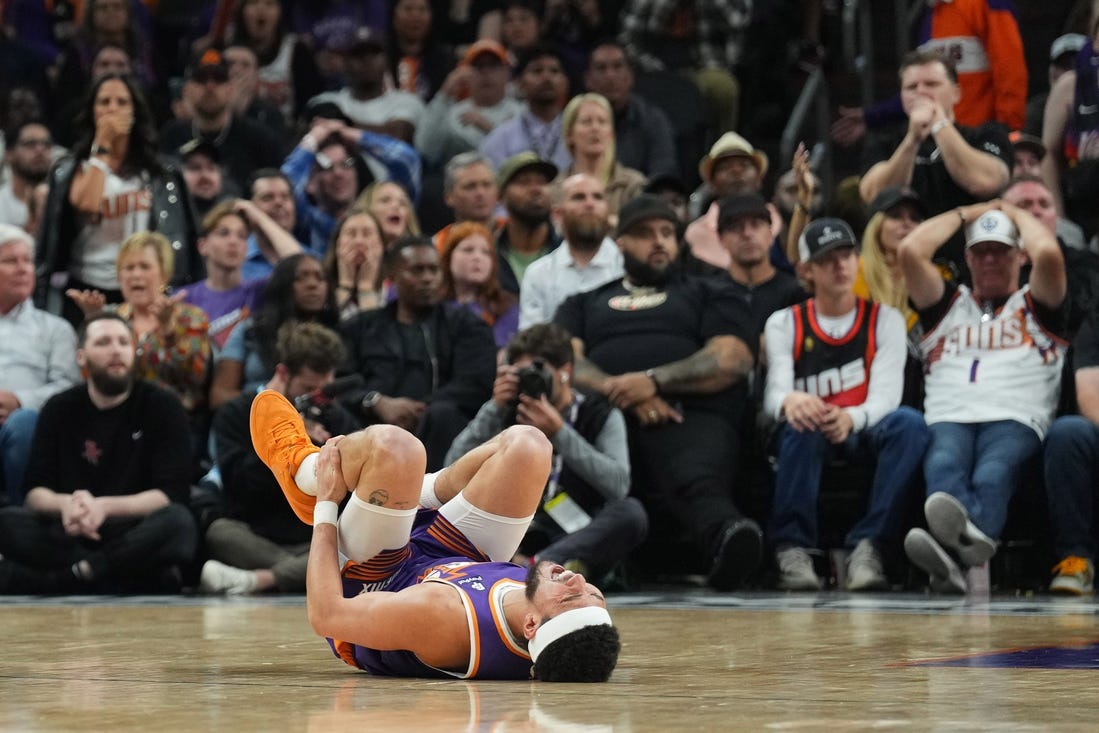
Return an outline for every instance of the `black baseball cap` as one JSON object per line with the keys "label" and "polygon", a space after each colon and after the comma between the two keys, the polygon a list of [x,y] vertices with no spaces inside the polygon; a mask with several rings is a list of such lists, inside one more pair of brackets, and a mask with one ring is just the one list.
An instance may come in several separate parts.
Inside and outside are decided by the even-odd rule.
{"label": "black baseball cap", "polygon": [[180,160],[184,162],[192,156],[198,154],[204,155],[211,159],[214,163],[220,163],[221,157],[218,148],[211,142],[200,139],[192,139],[179,148],[178,153]]}
{"label": "black baseball cap", "polygon": [[672,191],[684,196],[688,196],[689,192],[686,185],[677,175],[666,173],[651,177],[642,190],[646,193],[658,194],[668,191]]}
{"label": "black baseball cap", "polygon": [[349,55],[354,55],[366,53],[384,51],[386,47],[386,37],[382,32],[368,26],[361,26],[351,33],[336,39],[333,44],[334,50]]}
{"label": "black baseball cap", "polygon": [[214,80],[223,83],[229,81],[229,67],[223,55],[219,50],[211,48],[194,58],[185,71],[185,79],[199,83],[203,83],[209,80]]}
{"label": "black baseball cap", "polygon": [[619,210],[618,219],[615,235],[619,236],[629,231],[632,227],[641,222],[650,219],[659,219],[668,221],[678,226],[680,222],[673,208],[662,198],[653,194],[640,194],[623,205]]}
{"label": "black baseball cap", "polygon": [[719,232],[726,230],[737,220],[745,218],[758,218],[770,221],[771,215],[764,198],[759,193],[750,193],[727,196],[718,203],[719,209],[717,228]]}
{"label": "black baseball cap", "polygon": [[923,200],[915,190],[908,186],[893,186],[882,189],[869,205],[869,211],[871,215],[889,210],[902,203],[910,203],[917,209],[923,218],[927,218],[928,212]]}
{"label": "black baseball cap", "polygon": [[843,247],[853,247],[858,250],[858,242],[850,226],[844,220],[826,217],[814,220],[805,228],[798,242],[799,259],[803,262],[811,262],[818,259],[830,251]]}

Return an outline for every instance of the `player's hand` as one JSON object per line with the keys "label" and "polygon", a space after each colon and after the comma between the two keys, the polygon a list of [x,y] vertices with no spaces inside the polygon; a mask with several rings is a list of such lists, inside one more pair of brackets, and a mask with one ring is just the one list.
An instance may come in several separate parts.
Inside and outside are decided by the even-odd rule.
{"label": "player's hand", "polygon": [[345,436],[337,436],[328,439],[322,447],[316,464],[317,496],[317,501],[332,501],[338,504],[344,500],[349,492],[349,484],[343,472],[339,446]]}

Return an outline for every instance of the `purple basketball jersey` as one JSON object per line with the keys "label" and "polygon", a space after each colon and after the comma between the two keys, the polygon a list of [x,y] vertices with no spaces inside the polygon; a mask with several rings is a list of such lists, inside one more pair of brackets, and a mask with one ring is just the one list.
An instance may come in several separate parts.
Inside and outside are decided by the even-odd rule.
{"label": "purple basketball jersey", "polygon": [[512,563],[492,562],[446,519],[433,510],[421,510],[417,516],[409,544],[400,550],[386,551],[363,563],[347,565],[343,571],[345,598],[365,592],[398,591],[424,581],[449,584],[460,593],[470,631],[471,651],[468,668],[458,671],[440,670],[424,663],[410,651],[381,651],[330,639],[333,652],[347,663],[375,674],[393,676],[478,678],[483,679],[529,679],[532,665],[523,639],[515,637],[507,626],[503,612],[503,597],[510,592],[523,593],[526,569]]}

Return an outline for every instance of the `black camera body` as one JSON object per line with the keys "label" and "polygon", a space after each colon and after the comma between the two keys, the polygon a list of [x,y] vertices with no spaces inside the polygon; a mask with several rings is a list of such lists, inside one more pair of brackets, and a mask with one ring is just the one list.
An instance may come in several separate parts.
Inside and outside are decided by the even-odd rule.
{"label": "black camera body", "polygon": [[[518,380],[517,390],[519,395],[525,395],[534,399],[540,399],[544,394],[552,403],[553,399],[553,375],[543,360],[535,360],[529,365],[518,369],[516,373]],[[504,420],[505,427],[516,424],[518,404],[518,396],[508,407]]]}
{"label": "black camera body", "polygon": [[519,394],[528,396],[534,399],[538,399],[544,395],[552,401],[553,393],[553,375],[543,360],[534,360],[530,365],[520,368],[517,372]]}
{"label": "black camera body", "polygon": [[302,415],[303,419],[310,420],[324,424],[324,415],[332,404],[333,400],[317,391],[303,394],[293,399],[293,404],[297,411]]}

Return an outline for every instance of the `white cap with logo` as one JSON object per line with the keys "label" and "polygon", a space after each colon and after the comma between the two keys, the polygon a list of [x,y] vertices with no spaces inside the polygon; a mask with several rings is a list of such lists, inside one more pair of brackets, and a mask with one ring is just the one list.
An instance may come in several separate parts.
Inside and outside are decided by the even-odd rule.
{"label": "white cap with logo", "polygon": [[1017,248],[1022,248],[1018,230],[1010,218],[1000,210],[989,210],[968,225],[965,232],[967,249],[978,243],[989,241],[1002,243]]}

